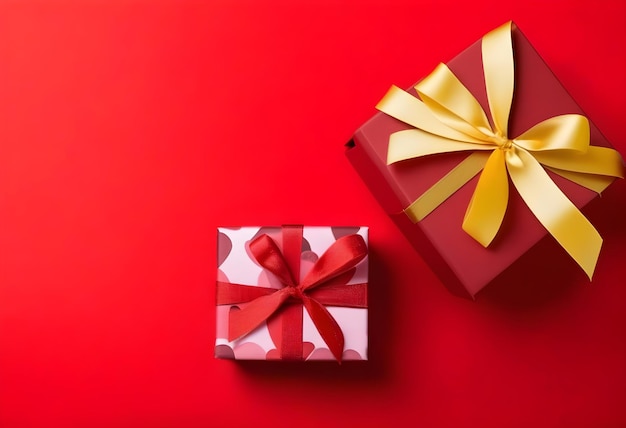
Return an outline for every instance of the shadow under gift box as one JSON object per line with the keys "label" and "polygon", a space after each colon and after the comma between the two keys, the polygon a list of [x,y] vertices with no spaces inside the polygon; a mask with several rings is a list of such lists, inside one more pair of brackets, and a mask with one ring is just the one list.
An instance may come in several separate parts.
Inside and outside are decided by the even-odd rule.
{"label": "shadow under gift box", "polygon": [[[509,182],[509,202],[501,228],[492,243],[486,249],[462,229],[464,216],[477,183],[479,174],[469,181],[421,221],[415,223],[402,211],[468,156],[469,152],[460,152],[430,155],[387,165],[387,153],[390,135],[412,127],[380,111],[356,131],[346,153],[351,163],[380,204],[448,289],[454,294],[471,298],[549,233],[527,207],[513,186]],[[509,137],[516,137],[533,126],[551,117],[566,114],[580,114],[586,116],[555,76],[520,30],[513,24],[512,34],[515,74],[515,87],[509,120]],[[473,95],[485,111],[489,113],[482,63],[481,44],[480,40],[446,63],[450,69]],[[595,192],[548,171],[549,175],[568,198],[580,209],[599,195]],[[612,146],[590,120],[590,145],[606,147]],[[554,251],[566,251],[555,242]],[[412,87],[406,91],[417,97],[416,90]],[[572,269],[577,269],[572,259]]]}

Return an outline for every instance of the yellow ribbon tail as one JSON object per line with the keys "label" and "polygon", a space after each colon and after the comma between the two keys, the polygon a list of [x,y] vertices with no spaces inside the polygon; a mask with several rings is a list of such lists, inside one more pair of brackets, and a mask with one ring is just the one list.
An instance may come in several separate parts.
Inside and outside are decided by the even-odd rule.
{"label": "yellow ribbon tail", "polygon": [[600,193],[610,185],[616,178],[624,178],[624,169],[622,157],[616,150],[609,148],[594,146],[589,146],[585,153],[581,153],[561,150],[546,152],[536,152],[532,155],[548,169],[561,176],[580,185],[596,192]]}
{"label": "yellow ribbon tail", "polygon": [[599,194],[603,191],[616,179],[615,177],[598,175],[592,175],[564,170],[560,170],[555,168],[547,167],[545,168],[579,185],[589,189]]}
{"label": "yellow ribbon tail", "polygon": [[387,160],[387,165],[397,162],[409,159],[435,154],[475,150],[493,150],[492,146],[481,144],[472,144],[448,139],[417,129],[409,129],[391,134],[388,147]]}
{"label": "yellow ribbon tail", "polygon": [[619,178],[624,178],[624,167],[621,155],[615,150],[610,148],[595,146],[589,146],[586,152],[582,153],[562,150],[557,151],[535,152],[532,154],[542,165],[560,170]]}
{"label": "yellow ribbon tail", "polygon": [[546,229],[580,266],[591,280],[594,272],[602,243],[602,239],[597,231],[593,226],[555,184],[536,159],[524,149],[516,149],[517,158],[522,162],[507,162],[507,168],[512,181],[524,201],[531,211]]}
{"label": "yellow ribbon tail", "polygon": [[484,152],[474,152],[455,167],[411,204],[404,211],[413,223],[417,223],[426,217],[447,199],[470,180],[483,169],[490,155]]}
{"label": "yellow ribbon tail", "polygon": [[495,237],[502,223],[508,203],[508,179],[504,151],[496,149],[492,152],[486,163],[466,212],[462,226],[465,231],[486,248]]}

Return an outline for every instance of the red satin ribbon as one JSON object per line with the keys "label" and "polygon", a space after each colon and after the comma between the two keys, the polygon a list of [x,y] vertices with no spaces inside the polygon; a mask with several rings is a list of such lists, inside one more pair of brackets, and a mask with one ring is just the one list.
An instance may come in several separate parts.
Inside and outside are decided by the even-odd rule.
{"label": "red satin ribbon", "polygon": [[266,234],[259,236],[250,243],[250,250],[256,261],[280,280],[284,288],[278,289],[221,282],[217,281],[217,305],[236,305],[244,303],[239,310],[231,310],[229,318],[229,341],[239,338],[251,332],[265,321],[282,323],[282,343],[277,344],[283,359],[302,359],[302,306],[306,309],[314,324],[335,358],[341,362],[344,345],[344,337],[341,329],[325,306],[333,306],[367,308],[367,283],[345,284],[354,275],[351,271],[367,254],[367,247],[363,238],[356,234],[345,236],[336,240],[317,261],[303,280],[299,283],[300,262],[302,243],[302,226],[285,226],[282,230],[282,253],[274,241]]}

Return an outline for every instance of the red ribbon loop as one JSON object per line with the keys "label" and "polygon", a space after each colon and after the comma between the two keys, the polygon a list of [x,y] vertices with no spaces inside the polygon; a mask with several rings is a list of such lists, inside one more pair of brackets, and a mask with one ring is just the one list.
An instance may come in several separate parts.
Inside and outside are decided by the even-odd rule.
{"label": "red ribbon loop", "polygon": [[297,278],[294,277],[282,253],[274,241],[267,234],[263,234],[249,243],[250,250],[258,263],[263,267],[272,273],[286,286],[294,286],[296,282]]}
{"label": "red ribbon loop", "polygon": [[[254,239],[250,244],[251,253],[259,264],[277,277],[285,287],[281,289],[273,289],[218,282],[218,304],[227,304],[248,303],[239,310],[231,310],[229,321],[229,341],[237,339],[251,332],[278,311],[289,301],[300,301],[308,313],[324,341],[335,358],[341,362],[344,345],[344,337],[340,327],[324,305],[351,307],[367,307],[366,284],[347,285],[347,277],[352,277],[352,271],[367,255],[367,245],[360,235],[355,234],[342,237],[335,241],[317,261],[299,285],[299,262],[301,250],[302,234],[302,227],[288,227],[283,229],[283,253],[272,238],[265,234]],[[293,352],[294,347],[302,347],[301,330],[298,335],[287,333],[287,339],[283,338],[281,354],[298,355],[301,359],[301,353]],[[288,329],[303,328],[299,325],[286,325]],[[253,288],[261,290],[253,292]]]}
{"label": "red ribbon loop", "polygon": [[316,287],[350,270],[363,260],[367,254],[367,247],[363,238],[359,235],[355,234],[342,237],[336,240],[318,260],[301,283],[301,287],[305,290]]}

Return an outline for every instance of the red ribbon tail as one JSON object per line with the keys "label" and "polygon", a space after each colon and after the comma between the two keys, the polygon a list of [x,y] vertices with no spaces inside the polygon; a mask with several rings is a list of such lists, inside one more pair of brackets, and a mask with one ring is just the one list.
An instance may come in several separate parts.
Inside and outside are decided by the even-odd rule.
{"label": "red ribbon tail", "polygon": [[308,293],[308,296],[316,300],[325,306],[333,306],[353,308],[367,308],[367,283],[350,284],[340,283],[335,284],[325,283],[322,286],[315,288]]}
{"label": "red ribbon tail", "polygon": [[314,299],[304,296],[303,299],[303,304],[322,338],[328,346],[330,351],[338,362],[341,364],[344,346],[344,337],[340,327],[332,316],[324,306]]}
{"label": "red ribbon tail", "polygon": [[280,348],[279,346],[281,358],[285,360],[302,360],[303,356],[303,306],[300,304],[288,304],[282,307],[281,317],[281,328],[282,338]]}
{"label": "red ribbon tail", "polygon": [[259,297],[275,293],[277,289],[257,286],[251,286],[220,281],[216,281],[216,301],[217,305],[236,305],[236,304],[249,302]]}
{"label": "red ribbon tail", "polygon": [[240,309],[231,309],[229,320],[229,325],[228,340],[231,341],[239,338],[251,332],[261,324],[268,318],[289,298],[289,294],[283,289],[269,295],[259,297],[244,306]]}

